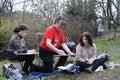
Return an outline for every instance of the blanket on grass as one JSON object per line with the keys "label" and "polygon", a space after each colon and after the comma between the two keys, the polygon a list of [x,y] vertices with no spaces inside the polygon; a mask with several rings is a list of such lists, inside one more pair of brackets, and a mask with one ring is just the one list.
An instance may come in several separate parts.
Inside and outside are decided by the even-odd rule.
{"label": "blanket on grass", "polygon": [[36,72],[32,72],[25,76],[24,79],[25,80],[29,80],[31,78],[38,79],[36,78],[41,78],[47,76],[56,75],[60,72],[58,70],[54,70],[53,72],[48,73]]}

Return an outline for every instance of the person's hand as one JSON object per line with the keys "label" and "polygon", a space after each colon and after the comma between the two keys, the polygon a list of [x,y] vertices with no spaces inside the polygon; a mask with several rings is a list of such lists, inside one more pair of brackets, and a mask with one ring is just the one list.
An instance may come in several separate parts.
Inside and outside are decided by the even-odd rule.
{"label": "person's hand", "polygon": [[74,53],[72,52],[67,53],[70,55],[74,55]]}
{"label": "person's hand", "polygon": [[31,49],[33,50],[28,50],[28,54],[30,51],[30,53],[34,53],[35,51],[35,49]]}
{"label": "person's hand", "polygon": [[16,51],[12,52],[15,54],[18,54],[18,52]]}
{"label": "person's hand", "polygon": [[64,51],[63,50],[59,50],[58,53],[60,55],[66,55]]}
{"label": "person's hand", "polygon": [[89,60],[91,59],[87,60],[88,65],[89,64],[93,64],[93,60]]}

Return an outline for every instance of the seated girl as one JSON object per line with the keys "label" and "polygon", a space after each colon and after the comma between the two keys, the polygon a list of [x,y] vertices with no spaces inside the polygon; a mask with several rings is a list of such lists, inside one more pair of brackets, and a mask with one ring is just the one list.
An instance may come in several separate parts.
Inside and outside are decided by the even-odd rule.
{"label": "seated girl", "polygon": [[95,42],[94,44],[91,36],[89,32],[84,32],[81,36],[79,42],[79,43],[76,48],[76,53],[75,60],[73,60],[77,62],[76,65],[78,65],[80,67],[81,71],[86,70],[91,72],[92,71],[96,70],[99,66],[103,66],[103,69],[107,68],[105,67],[107,66],[103,63],[105,63],[105,59],[104,58],[96,59],[96,47]]}

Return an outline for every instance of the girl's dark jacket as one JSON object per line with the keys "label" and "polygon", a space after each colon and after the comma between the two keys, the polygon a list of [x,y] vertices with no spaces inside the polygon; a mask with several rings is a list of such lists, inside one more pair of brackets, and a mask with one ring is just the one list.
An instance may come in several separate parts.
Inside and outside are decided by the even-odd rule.
{"label": "girl's dark jacket", "polygon": [[8,54],[8,58],[11,59],[12,59],[17,56],[17,55],[12,52],[17,51],[19,53],[27,53],[27,48],[26,47],[24,38],[23,38],[19,35],[15,33],[11,38],[9,42],[7,50]]}

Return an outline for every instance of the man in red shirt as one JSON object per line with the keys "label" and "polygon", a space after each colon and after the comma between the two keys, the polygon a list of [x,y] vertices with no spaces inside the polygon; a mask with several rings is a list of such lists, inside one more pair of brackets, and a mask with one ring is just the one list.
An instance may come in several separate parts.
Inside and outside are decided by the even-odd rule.
{"label": "man in red shirt", "polygon": [[63,26],[64,28],[65,23],[64,18],[63,16],[59,16],[56,20],[55,18],[55,21],[53,25],[46,28],[45,33],[44,31],[44,35],[39,45],[40,49],[39,47],[39,52],[40,58],[41,58],[43,62],[43,66],[37,68],[36,71],[43,72],[52,72],[54,70],[53,65],[53,55],[57,55],[55,54],[61,55],[61,57],[59,58],[58,62],[55,66],[56,69],[58,66],[63,66],[65,63],[67,59],[67,56],[62,56],[63,55],[69,54],[73,54],[70,50],[65,43],[64,34],[62,30]]}

